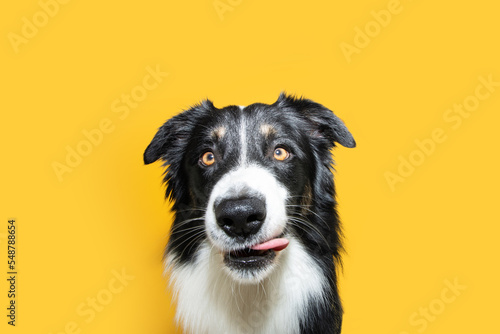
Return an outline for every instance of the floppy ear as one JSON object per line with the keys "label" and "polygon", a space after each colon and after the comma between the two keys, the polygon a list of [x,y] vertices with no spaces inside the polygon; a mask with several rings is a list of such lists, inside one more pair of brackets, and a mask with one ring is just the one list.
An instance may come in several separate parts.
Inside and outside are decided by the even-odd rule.
{"label": "floppy ear", "polygon": [[282,92],[276,104],[281,107],[296,107],[302,114],[306,116],[308,120],[313,126],[313,136],[326,138],[333,147],[335,141],[336,142],[347,148],[354,148],[356,143],[352,135],[347,128],[342,120],[335,115],[332,111],[320,104],[310,100],[286,95],[286,94]]}
{"label": "floppy ear", "polygon": [[182,124],[182,117],[176,116],[163,124],[158,130],[151,142],[146,149],[144,153],[144,163],[149,164],[161,159],[168,161],[170,153],[183,140],[182,128],[187,126]]}
{"label": "floppy ear", "polygon": [[342,120],[338,117],[330,110],[323,106],[321,108],[313,109],[309,116],[311,120],[315,123],[318,128],[319,133],[331,141],[337,142],[343,146],[349,148],[353,148],[357,145],[352,135]]}
{"label": "floppy ear", "polygon": [[159,128],[156,134],[151,142],[146,149],[143,156],[145,164],[149,164],[154,162],[158,160],[166,151],[168,146],[167,144],[169,140],[169,134],[172,127],[167,121],[163,126]]}
{"label": "floppy ear", "polygon": [[213,102],[206,100],[200,104],[175,116],[163,124],[158,130],[156,134],[144,152],[144,163],[149,164],[161,159],[169,164],[175,159],[179,160],[183,152],[183,149],[192,133],[192,132],[200,117],[206,112],[214,109]]}

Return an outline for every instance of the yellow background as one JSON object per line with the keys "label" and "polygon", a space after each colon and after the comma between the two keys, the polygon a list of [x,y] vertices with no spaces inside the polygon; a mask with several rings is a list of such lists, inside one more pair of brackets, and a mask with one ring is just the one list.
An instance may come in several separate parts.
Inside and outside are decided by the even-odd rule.
{"label": "yellow background", "polygon": [[[498,190],[500,186],[498,148],[500,86],[486,97],[455,130],[444,118],[453,104],[473,103],[480,77],[500,82],[499,7],[494,1],[365,1],[167,1],[70,1],[53,9],[45,22],[40,3],[34,0],[3,3],[0,13],[1,137],[0,274],[1,333],[71,333],[75,323],[80,333],[176,333],[169,294],[162,273],[161,258],[169,227],[168,204],[164,202],[160,165],[143,166],[142,154],[158,127],[169,117],[207,96],[218,106],[275,101],[281,90],[303,95],[331,108],[347,123],[359,146],[354,149],[339,148],[335,151],[340,212],[344,224],[347,250],[340,285],[345,312],[343,333],[500,333],[498,319],[500,291]],[[18,315],[16,327],[7,326],[6,237],[8,218],[18,221]],[[113,127],[81,162],[59,180],[53,168],[53,162],[65,163],[68,146],[74,149],[86,139],[82,131],[96,129],[108,118]],[[438,127],[446,136],[410,175],[391,189],[386,179],[387,172],[397,173],[401,158],[422,158],[415,140],[427,140]],[[157,68],[169,74],[125,117],[113,110],[112,103],[141,85],[149,70]],[[96,297],[109,298],[92,320],[77,310]],[[22,35],[26,20],[40,25],[23,44],[12,45],[13,34]],[[417,325],[409,319],[429,307],[438,315]],[[393,6],[399,12],[377,26],[374,14]],[[341,45],[364,45],[348,58],[342,53]],[[114,274],[123,270],[130,279],[120,289]],[[448,290],[446,281],[466,287],[455,296]],[[369,28],[369,42],[356,34]],[[218,13],[213,3],[227,4],[223,13]]]}

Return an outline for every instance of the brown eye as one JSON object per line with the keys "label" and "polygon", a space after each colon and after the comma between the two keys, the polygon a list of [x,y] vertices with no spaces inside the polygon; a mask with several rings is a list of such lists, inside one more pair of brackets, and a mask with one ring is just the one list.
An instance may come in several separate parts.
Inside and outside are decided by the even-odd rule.
{"label": "brown eye", "polygon": [[283,148],[279,147],[274,150],[274,158],[279,161],[283,161],[287,159],[290,155],[290,153]]}
{"label": "brown eye", "polygon": [[214,164],[215,162],[215,157],[213,153],[214,152],[209,151],[207,152],[205,152],[200,159],[200,162],[205,166],[210,166]]}

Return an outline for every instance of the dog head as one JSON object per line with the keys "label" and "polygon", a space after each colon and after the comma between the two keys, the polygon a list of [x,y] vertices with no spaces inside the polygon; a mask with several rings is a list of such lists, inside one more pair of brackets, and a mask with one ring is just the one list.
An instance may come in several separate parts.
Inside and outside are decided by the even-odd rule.
{"label": "dog head", "polygon": [[[179,263],[195,258],[197,246],[208,241],[220,254],[221,261],[229,274],[238,281],[259,281],[268,275],[277,263],[280,251],[287,247],[289,236],[297,237],[305,243],[312,242],[317,251],[337,255],[340,246],[336,216],[330,150],[338,143],[346,147],[355,147],[355,141],[343,122],[328,109],[313,101],[281,94],[278,100],[271,105],[256,103],[246,107],[230,106],[219,109],[207,100],[170,119],[161,127],[144,153],[144,162],[148,164],[161,159],[168,166],[165,175],[167,186],[166,194],[173,202],[173,210],[176,215],[167,250]],[[317,207],[324,207],[319,215]]]}

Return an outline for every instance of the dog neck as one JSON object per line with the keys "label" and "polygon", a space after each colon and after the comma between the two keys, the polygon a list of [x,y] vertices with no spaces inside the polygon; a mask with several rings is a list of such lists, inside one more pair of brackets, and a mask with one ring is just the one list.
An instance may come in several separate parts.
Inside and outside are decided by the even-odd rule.
{"label": "dog neck", "polygon": [[324,297],[326,289],[324,275],[316,261],[309,255],[298,240],[290,237],[290,245],[280,256],[278,264],[266,279],[254,284],[237,282],[225,271],[221,255],[206,242],[202,245],[194,262],[182,265],[175,265],[172,258],[167,258],[167,269],[177,302],[176,320],[188,333],[205,334],[239,334],[258,333],[262,334],[281,333],[299,334],[300,324],[305,322],[307,308],[313,303],[325,303]]}

